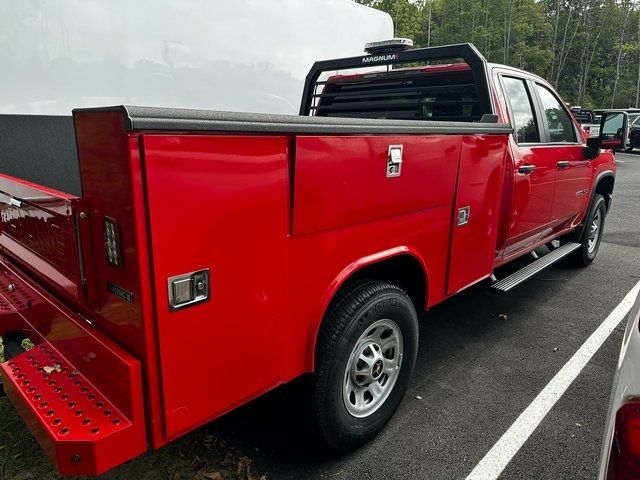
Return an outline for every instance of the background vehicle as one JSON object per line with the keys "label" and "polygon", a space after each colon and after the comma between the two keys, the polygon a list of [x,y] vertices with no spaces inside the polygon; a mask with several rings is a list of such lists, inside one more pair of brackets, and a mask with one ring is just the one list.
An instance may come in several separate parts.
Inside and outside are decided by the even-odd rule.
{"label": "background vehicle", "polygon": [[638,478],[640,474],[640,411],[640,378],[637,373],[640,363],[640,295],[638,295],[634,305],[630,310],[615,377],[608,418],[602,451],[599,476],[599,480],[609,480]]}
{"label": "background vehicle", "polygon": [[585,109],[579,106],[571,107],[571,111],[574,117],[581,127],[589,136],[594,137],[598,137],[599,133],[600,123],[599,124],[600,117],[598,117],[596,122],[596,116],[593,110]]}
{"label": "background vehicle", "polygon": [[627,142],[626,140],[624,151],[628,153],[632,152],[634,148],[638,145],[638,137],[634,130],[633,125],[637,123],[640,118],[640,112],[634,110],[628,113],[628,119]]}
{"label": "background vehicle", "polygon": [[[597,254],[614,184],[615,164],[609,148],[620,148],[627,118],[622,112],[604,113],[600,136],[584,144],[578,125],[549,83],[520,69],[488,64],[471,44],[403,50],[410,43],[403,39],[371,44],[367,55],[315,63],[306,79],[299,117],[146,107],[117,107],[74,110],[73,117],[1,116],[3,173],[0,177],[0,330],[11,358],[0,364],[7,394],[63,474],[97,474],[143,452],[149,445],[156,449],[280,384],[310,372],[315,426],[322,440],[337,450],[351,450],[374,436],[393,415],[407,388],[417,353],[417,313],[494,274],[497,268],[557,239],[562,245],[491,287],[503,294],[558,260],[569,257],[579,266],[589,265]],[[27,336],[36,346],[22,353],[19,341]]]}
{"label": "background vehicle", "polygon": [[627,151],[630,152],[635,148],[640,148],[640,115],[636,116],[635,120],[631,121],[631,116],[630,119],[629,137]]}
{"label": "background vehicle", "polygon": [[640,117],[640,109],[631,108],[627,109],[606,109],[594,110],[595,119],[599,126],[602,113],[607,112],[622,111],[626,113],[628,117],[628,124],[623,148],[620,149],[628,153],[632,151],[635,145],[637,144],[635,138],[635,132],[634,135],[634,144],[631,143],[632,130],[632,126]]}

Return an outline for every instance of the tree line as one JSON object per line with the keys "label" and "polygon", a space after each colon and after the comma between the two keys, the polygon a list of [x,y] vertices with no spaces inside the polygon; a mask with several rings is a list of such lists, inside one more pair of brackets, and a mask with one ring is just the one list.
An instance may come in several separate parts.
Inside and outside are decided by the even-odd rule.
{"label": "tree line", "polygon": [[638,107],[640,99],[640,4],[632,0],[354,0],[360,3],[385,11],[393,18],[396,36],[412,38],[416,46],[431,46],[464,42],[473,43],[490,62],[503,63],[535,73],[546,79],[555,86],[567,102],[589,108],[615,108]]}

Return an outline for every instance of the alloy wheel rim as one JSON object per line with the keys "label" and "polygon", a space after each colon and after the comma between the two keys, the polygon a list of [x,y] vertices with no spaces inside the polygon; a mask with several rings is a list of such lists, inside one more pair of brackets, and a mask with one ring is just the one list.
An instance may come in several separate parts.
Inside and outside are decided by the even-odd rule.
{"label": "alloy wheel rim", "polygon": [[391,319],[382,319],[371,325],[360,337],[356,342],[351,353],[344,373],[343,390],[343,398],[346,409],[353,417],[362,418],[371,415],[382,406],[390,394],[398,378],[402,364],[403,348],[403,339],[399,326]]}
{"label": "alloy wheel rim", "polygon": [[589,231],[588,238],[588,253],[591,254],[595,251],[598,241],[601,230],[601,219],[600,210],[597,210],[592,220]]}

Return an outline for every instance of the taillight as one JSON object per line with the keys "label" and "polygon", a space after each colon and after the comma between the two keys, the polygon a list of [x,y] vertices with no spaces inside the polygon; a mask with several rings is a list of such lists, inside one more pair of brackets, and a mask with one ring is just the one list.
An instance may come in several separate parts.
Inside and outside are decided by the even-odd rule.
{"label": "taillight", "polygon": [[636,402],[632,402],[624,405],[619,409],[616,415],[616,420],[609,461],[607,476],[607,480],[628,480],[640,478],[640,403]]}
{"label": "taillight", "polygon": [[585,132],[590,133],[590,126],[584,126],[583,128]]}
{"label": "taillight", "polygon": [[121,256],[120,237],[120,233],[118,223],[114,218],[104,216],[104,236],[106,256],[108,264],[117,268],[121,268],[122,264]]}

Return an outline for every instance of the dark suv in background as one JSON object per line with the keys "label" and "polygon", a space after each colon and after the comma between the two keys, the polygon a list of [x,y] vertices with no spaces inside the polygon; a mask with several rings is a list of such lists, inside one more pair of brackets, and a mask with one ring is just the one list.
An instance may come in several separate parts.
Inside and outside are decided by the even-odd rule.
{"label": "dark suv in background", "polygon": [[640,148],[640,115],[635,114],[635,118],[629,117],[629,124],[628,145],[626,151],[631,152],[635,148]]}

